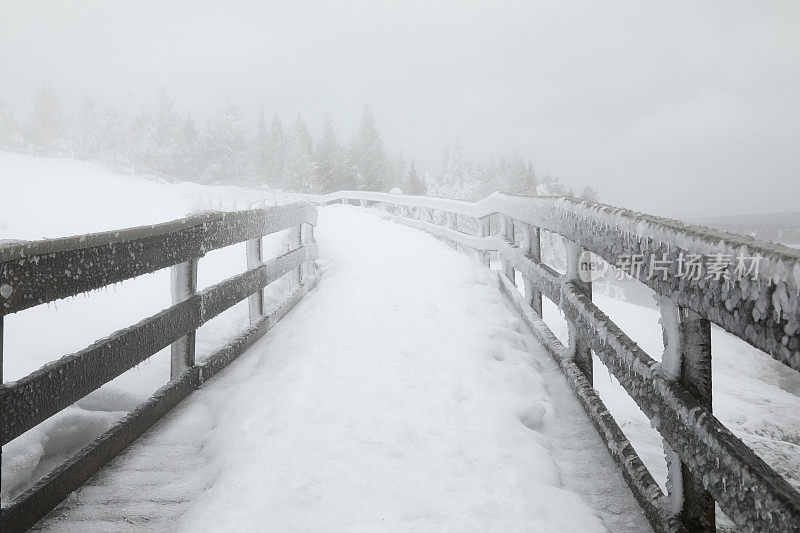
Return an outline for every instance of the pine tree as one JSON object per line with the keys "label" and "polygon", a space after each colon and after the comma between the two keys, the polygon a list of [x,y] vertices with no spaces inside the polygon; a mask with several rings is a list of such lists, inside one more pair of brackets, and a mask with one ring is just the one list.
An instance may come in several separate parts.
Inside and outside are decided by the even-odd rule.
{"label": "pine tree", "polygon": [[594,188],[588,185],[581,191],[580,198],[591,202],[599,202],[599,196],[597,192]]}
{"label": "pine tree", "polygon": [[388,163],[384,186],[385,189],[390,191],[396,188],[403,190],[404,183],[406,176],[406,165],[403,152],[401,151],[398,155],[392,158]]}
{"label": "pine tree", "polygon": [[424,195],[426,191],[426,186],[424,181],[418,177],[414,163],[411,162],[409,170],[405,180],[403,191],[405,194],[412,195]]}
{"label": "pine tree", "polygon": [[352,174],[344,172],[342,150],[331,120],[327,115],[323,121],[321,135],[314,152],[314,159],[317,166],[317,178],[315,186],[315,190],[322,193],[326,193],[353,188]]}
{"label": "pine tree", "polygon": [[187,114],[181,129],[181,141],[179,161],[179,167],[177,176],[191,180],[196,179],[199,171],[198,154],[198,146],[199,134],[193,118],[191,114]]}
{"label": "pine tree", "polygon": [[527,167],[523,159],[517,154],[513,154],[510,161],[506,162],[505,158],[501,158],[502,166],[499,182],[500,186],[499,190],[504,193],[516,195],[526,194],[526,189],[529,177]]}
{"label": "pine tree", "polygon": [[317,180],[316,174],[317,168],[312,156],[312,140],[306,124],[299,113],[289,140],[286,160],[287,189],[299,192],[311,192]]}
{"label": "pine tree", "polygon": [[159,91],[151,110],[145,112],[142,162],[148,170],[165,174],[169,176],[176,176],[180,174],[183,155],[183,134],[181,121],[174,109],[174,105],[163,87]]}
{"label": "pine tree", "polygon": [[208,183],[241,183],[245,169],[247,144],[244,125],[239,107],[229,102],[215,117],[208,120],[201,145],[204,159],[203,180]]}
{"label": "pine tree", "polygon": [[527,162],[526,172],[525,189],[524,194],[533,196],[537,194],[537,190],[538,182],[534,169],[532,162]]}
{"label": "pine tree", "polygon": [[247,179],[250,184],[256,185],[265,184],[268,180],[267,171],[268,165],[269,135],[265,116],[263,110],[260,113],[254,137],[250,141],[248,164]]}
{"label": "pine tree", "polygon": [[460,139],[456,137],[451,148],[445,152],[445,159],[440,178],[440,184],[444,189],[452,191],[463,191],[468,184],[474,179],[473,166],[471,162],[465,157],[461,144]]}
{"label": "pine tree", "polygon": [[280,119],[276,113],[272,121],[267,148],[265,151],[265,158],[267,182],[272,187],[281,189],[285,188],[287,184],[286,171],[286,156],[288,145],[287,135]]}
{"label": "pine tree", "polygon": [[27,141],[36,146],[38,150],[50,152],[65,150],[66,132],[66,123],[59,96],[51,85],[43,85],[34,99],[33,106],[27,125]]}
{"label": "pine tree", "polygon": [[358,189],[363,190],[378,191],[383,190],[387,164],[386,154],[381,137],[376,127],[374,118],[368,106],[364,110],[360,127],[353,141],[350,153],[350,163],[355,173]]}
{"label": "pine tree", "polygon": [[0,102],[0,147],[4,147],[9,148],[21,144],[22,140],[17,123],[12,113],[8,108],[5,103]]}
{"label": "pine tree", "polygon": [[77,157],[89,159],[99,157],[103,154],[106,137],[105,111],[99,106],[93,98],[86,98],[83,103],[77,123],[74,129],[73,144],[74,153]]}

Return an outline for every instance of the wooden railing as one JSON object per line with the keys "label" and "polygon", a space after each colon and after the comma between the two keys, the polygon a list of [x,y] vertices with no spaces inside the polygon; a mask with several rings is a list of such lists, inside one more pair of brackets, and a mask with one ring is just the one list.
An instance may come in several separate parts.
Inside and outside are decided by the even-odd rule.
{"label": "wooden railing", "polygon": [[[171,267],[172,306],[128,328],[119,331],[74,354],[64,356],[21,379],[0,385],[0,444],[5,444],[171,344],[171,380],[151,397],[82,450],[0,511],[0,531],[18,531],[31,526],[132,442],[197,387],[228,364],[265,333],[293,307],[316,282],[314,263],[317,253],[313,231],[317,218],[316,208],[310,203],[294,204],[227,213],[209,212],[158,225],[59,239],[20,243],[0,247],[0,380],[2,384],[2,328],[5,315]],[[246,298],[249,302],[250,326],[212,354],[201,365],[195,362],[194,333],[201,325]],[[247,271],[197,292],[197,262],[209,251],[246,241]],[[262,236],[289,229],[294,249],[278,257],[262,261]],[[289,272],[293,287],[289,296],[278,305],[265,309],[263,288]]]}
{"label": "wooden railing", "polygon": [[[496,194],[476,203],[435,198],[364,192],[342,192],[307,198],[321,205],[339,202],[379,208],[390,218],[421,229],[447,241],[475,250],[488,265],[488,252],[497,251],[501,260],[500,283],[567,376],[568,382],[606,444],[656,531],[715,531],[714,501],[737,526],[752,531],[800,531],[800,495],[711,413],[711,322],[800,372],[800,252],[782,246],[571,198],[538,197],[526,198]],[[665,333],[665,350],[661,364],[648,355],[592,302],[591,282],[580,277],[581,251],[591,251],[612,265],[630,256],[641,260],[630,274],[659,294]],[[592,386],[592,350],[610,370],[664,438],[671,493],[665,496]],[[733,263],[723,275],[692,279],[679,272],[689,256],[712,258],[717,256],[758,258],[758,271],[739,280],[732,275]],[[561,274],[541,261],[540,236],[542,229],[563,236],[567,250],[567,273]],[[569,346],[564,346],[542,320],[542,294],[557,304],[569,322]],[[515,285],[515,270],[524,278],[524,297]]]}

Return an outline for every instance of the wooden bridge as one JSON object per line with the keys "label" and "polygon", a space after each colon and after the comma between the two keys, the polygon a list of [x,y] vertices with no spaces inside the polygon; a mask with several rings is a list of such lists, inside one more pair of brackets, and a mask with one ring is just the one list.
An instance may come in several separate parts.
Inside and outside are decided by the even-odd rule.
{"label": "wooden bridge", "polygon": [[[172,271],[172,306],[79,352],[64,357],[15,382],[5,382],[0,389],[1,434],[4,445],[171,344],[171,381],[76,455],[11,502],[2,502],[2,531],[29,529],[154,425],[164,415],[263,336],[317,283],[316,207],[340,202],[373,209],[386,218],[424,231],[457,248],[475,254],[487,267],[492,253],[500,259],[499,286],[561,370],[574,395],[593,424],[654,531],[715,531],[715,504],[741,529],[755,531],[800,531],[800,495],[711,413],[711,323],[718,326],[800,372],[800,252],[777,245],[571,198],[524,198],[496,194],[478,203],[367,192],[340,192],[292,204],[226,213],[209,212],[154,226],[60,239],[14,244],[0,248],[0,334],[3,316],[169,267]],[[630,274],[659,294],[664,327],[665,353],[660,363],[646,353],[594,304],[585,250],[614,265],[624,258],[637,258]],[[592,352],[599,357],[664,438],[670,493],[665,495],[593,388]],[[250,309],[250,326],[200,364],[195,363],[194,333],[199,326],[246,298]],[[196,278],[198,261],[209,251],[246,241],[248,271],[198,292]],[[741,278],[733,275],[734,262],[717,276],[686,277],[679,272],[688,257],[758,258],[758,269]],[[567,268],[564,274],[542,262],[542,231],[561,236],[567,245]],[[557,304],[569,321],[569,346],[562,345],[542,319],[542,296]],[[261,236],[289,229],[293,237],[293,250],[274,258],[262,258]],[[291,274],[293,289],[287,300],[268,310],[264,306],[263,289],[285,274]]]}

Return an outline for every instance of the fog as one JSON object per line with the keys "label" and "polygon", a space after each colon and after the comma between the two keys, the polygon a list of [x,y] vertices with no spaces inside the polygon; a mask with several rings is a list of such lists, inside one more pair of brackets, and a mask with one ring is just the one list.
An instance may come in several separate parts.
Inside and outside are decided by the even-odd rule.
{"label": "fog", "polygon": [[87,95],[109,105],[131,107],[165,87],[179,110],[203,119],[229,98],[253,117],[261,108],[290,120],[300,111],[315,131],[327,112],[345,140],[356,128],[365,103],[371,107],[389,152],[403,151],[421,172],[439,173],[444,149],[458,136],[468,156],[485,161],[498,154],[515,151],[533,162],[538,175],[553,174],[576,191],[591,183],[604,202],[673,217],[693,217],[797,210],[800,170],[797,148],[800,134],[800,5],[795,2],[526,2],[131,2],[12,2],[0,1],[0,98],[24,114],[41,83],[53,83],[71,113]]}

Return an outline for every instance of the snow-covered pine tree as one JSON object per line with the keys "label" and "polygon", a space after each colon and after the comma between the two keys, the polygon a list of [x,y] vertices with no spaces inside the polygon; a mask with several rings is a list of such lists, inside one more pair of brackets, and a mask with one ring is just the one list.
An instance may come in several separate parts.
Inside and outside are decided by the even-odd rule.
{"label": "snow-covered pine tree", "polygon": [[106,138],[105,112],[92,97],[87,97],[82,104],[80,113],[78,117],[77,122],[73,129],[73,138],[72,143],[74,156],[83,159],[94,159],[102,156],[103,151]]}
{"label": "snow-covered pine tree", "polygon": [[505,158],[501,158],[501,167],[498,181],[500,191],[508,194],[519,195],[529,194],[527,187],[529,178],[527,166],[523,159],[516,153],[511,156],[510,160],[506,161]]}
{"label": "snow-covered pine tree", "polygon": [[406,165],[404,155],[401,150],[397,155],[391,158],[388,162],[386,169],[386,173],[384,185],[384,190],[393,190],[394,188],[398,188],[404,192],[406,191],[403,188],[406,175]]}
{"label": "snow-covered pine tree", "polygon": [[60,97],[51,85],[44,84],[33,100],[33,106],[27,122],[26,142],[30,143],[33,147],[34,153],[39,152],[51,153],[58,152],[65,152],[67,148],[66,143],[66,123],[64,113],[62,109]]}
{"label": "snow-covered pine tree", "polygon": [[23,140],[18,125],[14,116],[11,111],[5,103],[0,102],[0,147],[5,148],[13,148],[21,145]]}
{"label": "snow-covered pine tree", "polygon": [[411,162],[409,170],[406,177],[404,185],[402,189],[405,194],[412,195],[424,195],[426,191],[426,185],[423,179],[418,176],[413,162]]}
{"label": "snow-covered pine tree", "polygon": [[358,188],[362,190],[379,191],[383,190],[387,164],[387,157],[381,137],[376,127],[375,120],[369,107],[365,106],[360,127],[352,142],[350,153],[350,163],[355,172]]}
{"label": "snow-covered pine tree", "polygon": [[532,196],[537,194],[537,190],[538,182],[532,162],[528,161],[526,168],[525,190],[524,194]]}
{"label": "snow-covered pine tree", "polygon": [[473,189],[476,178],[472,162],[467,159],[463,151],[460,139],[456,137],[451,146],[445,152],[444,160],[441,173],[439,174],[436,193],[444,197],[472,199],[472,195],[467,192]]}
{"label": "snow-covered pine tree", "polygon": [[255,133],[249,144],[247,168],[247,182],[252,185],[259,185],[267,183],[267,159],[269,147],[269,134],[266,119],[262,108],[259,117]]}
{"label": "snow-covered pine tree", "polygon": [[594,188],[589,185],[585,186],[580,195],[581,199],[593,202],[599,202],[599,196],[597,192]]}
{"label": "snow-covered pine tree", "polygon": [[205,163],[203,170],[203,180],[207,183],[241,183],[245,168],[247,149],[246,134],[244,125],[239,107],[228,101],[223,109],[215,116],[208,120],[201,145],[202,157]]}
{"label": "snow-covered pine tree", "polygon": [[144,171],[150,170],[147,166],[148,160],[149,130],[150,132],[152,118],[148,109],[144,105],[139,104],[132,114],[125,116],[125,123],[123,136],[121,142],[121,147],[122,157],[133,169],[134,173]]}
{"label": "snow-covered pine tree", "polygon": [[274,113],[269,135],[269,141],[265,153],[265,159],[267,182],[271,187],[282,189],[286,187],[287,183],[286,174],[286,154],[288,146],[288,137],[286,132],[278,115]]}
{"label": "snow-covered pine tree", "polygon": [[311,192],[317,180],[316,174],[317,168],[312,155],[312,139],[307,126],[301,115],[298,113],[294,127],[289,138],[288,149],[286,156],[286,163],[287,189],[299,192]]}
{"label": "snow-covered pine tree", "polygon": [[152,110],[150,119],[147,124],[147,130],[145,150],[145,164],[151,170],[171,176],[176,176],[180,174],[183,144],[182,122],[174,109],[174,104],[167,94],[165,88],[160,88]]}
{"label": "snow-covered pine tree", "polygon": [[186,118],[184,119],[181,131],[181,139],[180,158],[178,176],[184,178],[191,180],[196,180],[199,172],[198,155],[198,148],[199,134],[193,118],[191,114],[187,114]]}
{"label": "snow-covered pine tree", "polygon": [[322,193],[326,193],[355,188],[351,173],[345,173],[342,149],[330,118],[326,115],[323,120],[321,134],[314,151],[314,159],[317,166],[317,178],[315,186],[315,190]]}

